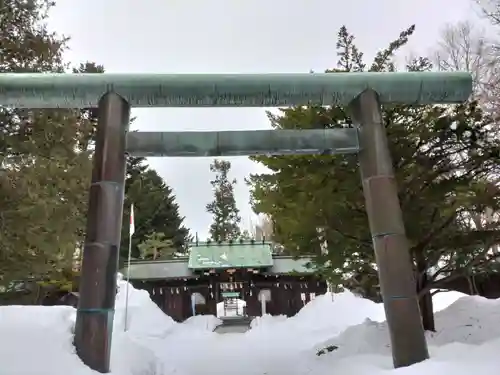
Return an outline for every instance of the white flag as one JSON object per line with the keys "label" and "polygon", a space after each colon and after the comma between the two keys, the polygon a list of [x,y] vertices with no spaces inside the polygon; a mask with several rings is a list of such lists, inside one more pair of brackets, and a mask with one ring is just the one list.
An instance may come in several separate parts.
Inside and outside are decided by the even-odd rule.
{"label": "white flag", "polygon": [[135,231],[134,214],[134,207],[132,203],[130,211],[130,217],[129,232],[129,236],[132,237]]}

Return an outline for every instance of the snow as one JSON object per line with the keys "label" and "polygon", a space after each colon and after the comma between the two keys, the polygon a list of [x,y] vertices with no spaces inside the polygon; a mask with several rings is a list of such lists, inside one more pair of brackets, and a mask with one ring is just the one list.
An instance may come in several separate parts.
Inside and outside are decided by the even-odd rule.
{"label": "snow", "polygon": [[[500,349],[500,300],[488,300],[478,297],[465,296],[454,292],[437,294],[434,298],[437,332],[426,334],[432,359],[406,368],[393,370],[389,339],[383,306],[361,298],[347,291],[339,294],[318,296],[292,318],[267,316],[256,318],[252,323],[252,329],[243,334],[219,334],[212,331],[221,321],[213,316],[196,316],[178,324],[162,313],[145,292],[128,286],[129,297],[128,322],[125,330],[125,305],[127,284],[120,279],[117,297],[112,348],[112,375],[198,375],[204,373],[224,375],[329,375],[336,372],[345,375],[387,375],[389,370],[394,375],[444,375],[448,373],[467,375],[472,371],[486,375],[499,373],[500,359],[497,353]],[[75,353],[72,341],[76,313],[72,307],[44,307],[8,306],[0,308],[0,359],[2,375],[33,375],[38,374],[67,375],[98,375],[82,364]],[[334,344],[338,349],[318,355],[318,351]]]}
{"label": "snow", "polygon": [[115,304],[114,332],[118,331],[123,332],[126,324],[128,333],[134,336],[156,336],[163,337],[176,325],[175,321],[170,317],[166,315],[151,301],[149,293],[144,290],[138,290],[129,285],[128,292],[128,304],[127,321],[125,324],[125,312],[127,289],[127,282],[118,277],[118,291]]}
{"label": "snow", "polygon": [[211,315],[199,315],[197,316],[193,316],[189,318],[182,324],[178,325],[178,329],[188,329],[196,331],[214,332],[213,331],[216,327],[222,323],[222,321],[216,317]]}
{"label": "snow", "polygon": [[[75,353],[73,345],[73,330],[76,313],[74,308],[65,306],[51,307],[45,307],[6,306],[0,308],[0,366],[2,375],[31,375],[50,374],[93,375],[97,374],[83,365]],[[161,364],[151,350],[129,339],[120,332],[116,332],[113,337],[112,354],[112,364],[115,374],[126,375],[153,374]]]}

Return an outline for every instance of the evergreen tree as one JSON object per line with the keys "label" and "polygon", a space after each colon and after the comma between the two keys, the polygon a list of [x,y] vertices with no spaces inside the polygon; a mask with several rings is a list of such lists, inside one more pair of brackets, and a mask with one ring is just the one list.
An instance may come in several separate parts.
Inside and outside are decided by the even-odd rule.
{"label": "evergreen tree", "polygon": [[239,215],[239,211],[236,206],[234,195],[234,186],[237,182],[236,179],[230,180],[228,175],[231,167],[230,161],[214,160],[210,167],[210,171],[216,174],[215,179],[211,181],[215,198],[213,202],[207,204],[206,208],[208,212],[212,214],[213,218],[213,222],[210,227],[209,231],[212,241],[225,241],[238,239],[241,233],[239,226],[241,219]]}
{"label": "evergreen tree", "polygon": [[[68,110],[33,110],[0,108],[0,167],[5,171],[0,178],[0,241],[2,245],[0,249],[0,281],[4,284],[13,279],[59,277],[65,269],[70,269],[75,249],[81,241],[84,229],[87,198],[91,167],[91,142],[94,124],[84,111]],[[62,54],[67,40],[47,31],[44,21],[53,2],[44,0],[25,1],[17,0],[6,0],[2,2],[0,24],[0,72],[62,72],[66,68],[62,62]],[[76,70],[96,71],[101,68],[89,63]]]}
{"label": "evergreen tree", "polygon": [[[480,229],[469,223],[471,215],[481,215],[488,209],[498,210],[499,189],[487,177],[499,174],[499,140],[491,136],[492,121],[473,101],[462,105],[448,106],[384,106],[383,111],[407,233],[414,262],[417,285],[425,329],[434,329],[430,289],[440,287],[445,288],[457,278],[487,272],[494,264],[495,255],[488,252],[500,236],[500,224],[495,222],[485,229]],[[257,212],[268,214],[273,218],[276,239],[292,254],[313,254],[317,272],[326,274],[336,282],[363,289],[366,296],[378,297],[374,257],[356,155],[260,157],[252,158],[270,169],[271,173],[251,176],[253,206]],[[353,127],[347,108],[335,106],[331,107],[302,106],[283,110],[279,116],[268,114],[273,127],[277,129]],[[342,26],[337,44],[339,59],[338,68],[328,71],[333,74],[349,71],[362,71],[366,69],[361,53],[354,44],[354,37]],[[369,71],[393,71],[395,67],[391,60],[395,52],[406,43],[415,28],[411,26],[386,48],[378,53]],[[419,58],[411,62],[407,68],[416,71],[430,70],[432,66],[427,59]],[[321,245],[326,243],[328,252],[322,251]]]}
{"label": "evergreen tree", "polygon": [[239,237],[239,239],[246,241],[248,241],[254,239],[255,239],[253,235],[246,229],[242,231]]}
{"label": "evergreen tree", "polygon": [[175,249],[171,240],[167,240],[164,234],[155,232],[146,236],[146,240],[139,244],[138,246],[140,253],[140,258],[146,260],[163,260],[172,259],[175,253]]}
{"label": "evergreen tree", "polygon": [[153,240],[157,241],[159,237],[150,237],[154,234],[161,235],[162,240],[170,244],[175,253],[185,253],[191,237],[188,230],[183,225],[184,218],[180,216],[179,209],[172,190],[154,170],[148,168],[143,159],[130,157],[127,161],[127,176],[126,180],[124,214],[122,229],[121,249],[120,253],[122,261],[126,261],[128,254],[129,230],[130,204],[134,203],[135,227],[135,232],[132,238],[132,258],[138,258],[142,255],[138,246],[146,242],[148,247]]}

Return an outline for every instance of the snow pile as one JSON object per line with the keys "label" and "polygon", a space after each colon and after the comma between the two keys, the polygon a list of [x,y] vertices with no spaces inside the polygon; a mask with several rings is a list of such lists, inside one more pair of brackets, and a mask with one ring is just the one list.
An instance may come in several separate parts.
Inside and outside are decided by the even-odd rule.
{"label": "snow pile", "polygon": [[[445,309],[434,314],[437,332],[426,332],[429,347],[439,347],[454,343],[479,345],[500,338],[500,327],[497,323],[500,318],[500,300],[488,300],[474,295],[460,298]],[[327,355],[331,357],[338,358],[350,357],[354,355],[390,355],[391,351],[387,322],[378,322],[368,319],[364,323],[349,327],[339,335],[316,346],[316,350],[330,346],[338,346],[336,350]],[[456,348],[465,346],[455,344]]]}
{"label": "snow pile", "polygon": [[444,310],[437,313],[435,317],[437,332],[434,333],[430,332],[428,338],[430,345],[440,346],[455,342],[478,345],[495,339],[500,338],[500,300],[490,300],[476,296],[467,296],[459,299]]}
{"label": "snow pile", "polygon": [[[28,375],[51,374],[91,375],[96,374],[83,364],[75,353],[73,342],[73,334],[76,312],[74,308],[65,306],[50,307],[36,306],[5,306],[0,308],[0,363],[2,375]],[[112,353],[112,374],[123,375],[159,374],[158,360],[150,350],[133,342],[123,335],[115,334],[113,338]]]}
{"label": "snow pile", "polygon": [[[449,306],[462,297],[469,296],[460,292],[452,291],[443,291],[438,293],[433,296],[433,308],[435,312],[441,311]],[[432,290],[433,294],[437,290]]]}
{"label": "snow pile", "polygon": [[325,375],[335,373],[340,373],[344,375],[386,375],[390,372],[395,375],[443,375],[447,374],[462,375],[478,374],[485,375],[497,375],[500,364],[500,360],[497,353],[500,348],[500,340],[495,340],[479,346],[472,346],[454,343],[438,348],[431,347],[431,359],[405,368],[393,369],[391,357],[378,355],[354,355],[342,358],[336,358],[332,355],[335,351],[325,356],[318,357],[314,364],[310,364],[307,371],[316,375]]}
{"label": "snow pile", "polygon": [[320,329],[324,329],[333,330],[339,333],[346,327],[360,323],[368,318],[377,321],[381,321],[385,320],[385,315],[383,305],[371,301],[357,296],[349,291],[345,291],[337,294],[328,293],[317,297],[306,305],[298,314],[290,319],[291,322],[299,327],[309,327],[314,326]]}
{"label": "snow pile", "polygon": [[[387,327],[383,319],[383,306],[360,298],[349,292],[339,294],[319,296],[293,318],[264,316],[253,321],[251,330],[244,334],[221,335],[209,332],[204,325],[211,318],[207,317],[190,318],[186,324],[193,328],[188,330],[175,330],[175,334],[150,342],[151,347],[164,362],[166,374],[195,375],[208,372],[223,375],[233,375],[236,371],[240,375],[330,375],[337,372],[346,375],[387,375],[388,370],[396,374],[409,375],[453,373],[457,375],[464,375],[472,370],[480,371],[482,375],[497,375],[500,362],[497,352],[500,348],[500,329],[497,325],[500,312],[500,301],[489,301],[476,297],[463,297],[459,294],[438,294],[434,299],[437,309],[445,309],[435,315],[438,332],[428,335],[432,359],[407,368],[393,370]],[[336,345],[340,348],[317,357],[317,348],[323,348],[328,345]],[[325,341],[327,333],[330,339]]]}
{"label": "snow pile", "polygon": [[[129,284],[128,291],[127,333],[130,333],[136,336],[157,336],[162,337],[168,334],[173,327],[177,324],[172,318],[164,314],[160,308],[152,301],[148,292],[144,290],[138,290]],[[127,288],[127,282],[123,280],[120,275],[118,279],[118,292],[116,298],[114,324],[114,332],[123,332],[125,325],[125,312]]]}
{"label": "snow pile", "polygon": [[74,352],[72,342],[75,310],[70,307],[60,307],[54,308],[42,307],[6,306],[0,308],[0,360],[2,374],[20,374],[27,375],[45,373],[52,373],[57,374],[58,368],[63,368],[75,375],[86,374],[91,374],[91,371],[86,369]]}
{"label": "snow pile", "polygon": [[288,319],[286,315],[282,315],[274,316],[267,314],[263,316],[258,316],[254,318],[251,322],[251,327],[254,331],[257,330],[265,330],[269,328],[271,326],[288,321]]}
{"label": "snow pile", "polygon": [[361,323],[368,318],[378,321],[385,320],[383,305],[359,297],[348,291],[336,294],[328,293],[317,297],[302,308],[294,317],[288,318],[281,316],[276,317],[266,316],[254,319],[249,335],[267,335],[271,337],[289,337],[289,340],[294,341],[297,335],[301,337],[300,342],[303,349],[305,349],[339,334],[347,327]]}
{"label": "snow pile", "polygon": [[212,315],[196,315],[198,316],[193,316],[184,321],[180,329],[187,329],[199,331],[204,332],[212,332],[216,327],[222,323],[220,319]]}

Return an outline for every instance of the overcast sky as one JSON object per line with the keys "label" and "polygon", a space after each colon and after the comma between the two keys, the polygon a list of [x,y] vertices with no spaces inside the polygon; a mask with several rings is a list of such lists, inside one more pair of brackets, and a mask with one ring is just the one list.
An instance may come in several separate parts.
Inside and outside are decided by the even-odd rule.
{"label": "overcast sky", "polygon": [[[248,73],[321,71],[335,65],[337,57],[335,49],[337,30],[344,24],[356,37],[358,47],[370,58],[411,24],[416,24],[416,32],[401,57],[411,52],[425,54],[433,47],[441,29],[446,24],[475,17],[471,0],[353,0],[345,1],[323,0],[116,0],[58,0],[49,22],[49,28],[72,38],[67,59],[75,64],[89,60],[104,65],[107,72],[162,73]],[[212,159],[200,158],[153,158],[148,161],[174,190],[187,226],[204,240],[212,219],[205,211],[205,206],[212,198],[209,165]],[[237,130],[270,128],[263,109],[217,109],[148,109],[134,110],[133,115],[138,117],[132,129],[152,131],[193,130]],[[231,158],[233,175],[238,181],[236,196],[244,227],[249,228],[253,216],[248,203],[249,194],[243,180],[251,173],[261,172],[262,168],[243,157]]]}

